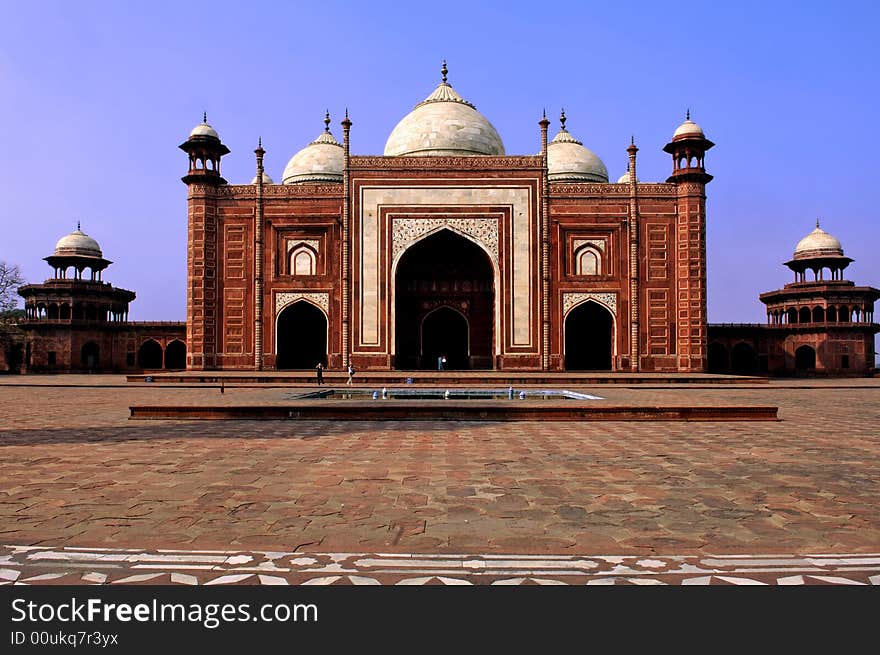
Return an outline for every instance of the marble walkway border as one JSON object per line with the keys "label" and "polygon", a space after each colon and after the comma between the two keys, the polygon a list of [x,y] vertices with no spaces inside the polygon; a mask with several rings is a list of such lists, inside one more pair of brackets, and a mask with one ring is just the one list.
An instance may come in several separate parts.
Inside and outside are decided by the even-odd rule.
{"label": "marble walkway border", "polygon": [[880,585],[880,554],[777,554],[643,557],[619,555],[585,556],[566,555],[315,553],[263,551],[185,550],[94,548],[0,545],[0,584],[161,584],[206,585],[244,584],[257,585],[485,585],[669,585]]}

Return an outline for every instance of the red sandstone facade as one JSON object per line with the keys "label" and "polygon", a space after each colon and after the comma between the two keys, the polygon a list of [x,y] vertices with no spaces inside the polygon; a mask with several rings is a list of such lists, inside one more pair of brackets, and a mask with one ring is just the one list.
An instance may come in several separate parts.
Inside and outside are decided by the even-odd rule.
{"label": "red sandstone facade", "polygon": [[[343,121],[343,168],[340,182],[265,184],[262,145],[257,150],[257,177],[250,185],[229,185],[220,175],[220,159],[228,151],[212,129],[196,130],[180,147],[189,154],[188,189],[188,369],[257,370],[313,368],[318,358],[331,368],[354,367],[374,370],[434,368],[437,354],[449,355],[459,368],[529,371],[585,370],[703,372],[707,365],[706,265],[706,210],[704,154],[713,144],[700,131],[679,133],[665,148],[673,157],[673,172],[665,183],[640,183],[635,176],[637,147],[630,145],[630,181],[616,184],[548,180],[547,119],[541,120],[542,152],[539,156],[350,156],[350,122]],[[426,265],[437,269],[436,280],[426,279]],[[294,307],[298,319],[288,321],[284,313]],[[463,326],[459,343],[450,335]]]}

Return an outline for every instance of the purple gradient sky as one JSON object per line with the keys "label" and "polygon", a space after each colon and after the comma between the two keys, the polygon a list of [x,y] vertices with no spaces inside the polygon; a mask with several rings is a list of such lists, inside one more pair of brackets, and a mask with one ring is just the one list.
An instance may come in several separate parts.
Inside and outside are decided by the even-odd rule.
{"label": "purple gradient sky", "polygon": [[381,154],[392,127],[437,85],[441,58],[448,59],[450,83],[496,125],[509,155],[538,152],[541,108],[554,118],[564,105],[572,133],[604,160],[613,181],[623,173],[631,133],[639,146],[639,177],[644,181],[664,181],[672,166],[662,149],[687,109],[717,145],[707,156],[707,170],[716,177],[708,188],[709,319],[714,322],[764,321],[757,295],[793,279],[781,264],[820,216],[823,227],[842,240],[846,253],[857,261],[847,271],[857,283],[880,285],[878,209],[876,205],[880,42],[875,33],[880,11],[873,2],[601,3],[438,2],[417,7],[391,2],[349,3],[173,2],[3,2],[0,26],[0,259],[20,264],[27,280],[38,283],[52,274],[43,259],[79,219],[113,262],[104,279],[137,292],[130,318],[138,320],[185,319],[186,224],[185,155],[177,148],[204,111],[233,153],[224,159],[223,174],[232,183],[248,182],[254,174],[253,147],[262,135],[268,171],[277,182],[288,159],[321,131],[324,108],[331,110],[335,135],[345,106],[351,111],[354,154]]}

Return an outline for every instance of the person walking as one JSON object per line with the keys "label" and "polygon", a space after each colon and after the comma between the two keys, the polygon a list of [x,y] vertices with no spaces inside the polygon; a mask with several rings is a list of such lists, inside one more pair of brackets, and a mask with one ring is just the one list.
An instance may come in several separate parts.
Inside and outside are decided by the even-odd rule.
{"label": "person walking", "polygon": [[355,370],[352,364],[350,363],[349,363],[347,368],[348,376],[347,385],[352,385],[353,383],[353,378],[355,374]]}
{"label": "person walking", "polygon": [[324,368],[322,363],[318,362],[316,369],[316,379],[318,387],[324,383],[323,376],[323,372]]}

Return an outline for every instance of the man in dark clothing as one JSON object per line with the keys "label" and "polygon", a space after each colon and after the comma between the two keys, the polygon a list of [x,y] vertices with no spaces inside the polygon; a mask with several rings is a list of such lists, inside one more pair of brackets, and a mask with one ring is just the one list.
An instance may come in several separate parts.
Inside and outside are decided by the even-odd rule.
{"label": "man in dark clothing", "polygon": [[316,367],[316,373],[317,383],[319,386],[323,384],[323,372],[324,368],[321,362],[319,362]]}

